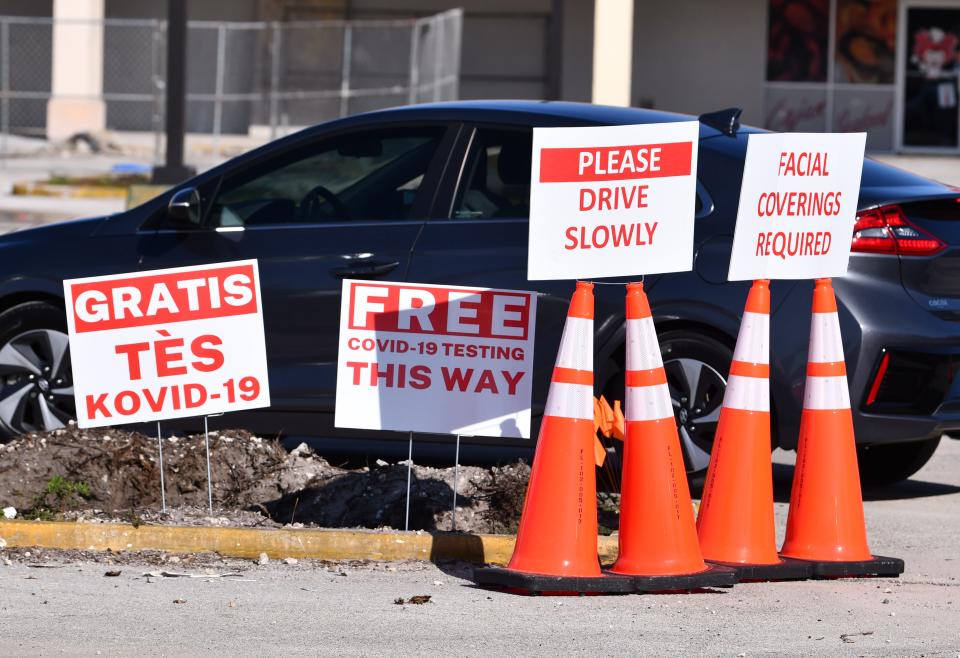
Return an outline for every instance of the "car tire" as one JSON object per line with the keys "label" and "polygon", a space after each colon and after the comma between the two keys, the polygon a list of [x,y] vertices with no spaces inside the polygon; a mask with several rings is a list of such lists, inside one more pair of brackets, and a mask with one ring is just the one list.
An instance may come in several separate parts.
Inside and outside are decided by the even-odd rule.
{"label": "car tire", "polygon": [[856,446],[861,484],[868,487],[888,485],[907,479],[921,469],[930,459],[938,447],[941,437],[931,439],[904,443],[864,445]]}
{"label": "car tire", "polygon": [[[733,353],[730,346],[714,337],[703,333],[683,329],[666,331],[659,335],[659,342],[678,427],[682,451],[689,481],[695,485],[703,478],[707,467]],[[620,454],[622,443],[614,440],[604,442],[618,451],[613,454],[608,450],[610,464],[604,468],[601,477],[605,480],[616,481],[616,489],[619,490]],[[609,402],[624,399],[623,365],[617,365],[621,369],[609,379],[603,392]]]}
{"label": "car tire", "polygon": [[70,356],[66,319],[63,309],[47,302],[35,301],[20,304],[0,313],[0,437],[8,438],[23,433],[55,430],[65,426],[75,415]]}

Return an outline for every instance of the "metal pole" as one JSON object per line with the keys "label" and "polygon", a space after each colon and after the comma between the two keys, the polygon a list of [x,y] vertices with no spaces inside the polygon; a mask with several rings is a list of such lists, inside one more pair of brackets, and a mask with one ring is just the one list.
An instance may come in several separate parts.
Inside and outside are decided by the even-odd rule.
{"label": "metal pole", "polygon": [[418,95],[419,77],[420,37],[420,20],[415,20],[412,27],[411,42],[411,50],[409,66],[410,67],[409,82],[408,103],[413,104],[417,102]]}
{"label": "metal pole", "polygon": [[406,499],[405,531],[409,531],[410,502],[411,486],[412,460],[413,433],[412,430],[409,434],[408,461],[407,459],[408,469]]}
{"label": "metal pole", "polygon": [[163,466],[162,438],[161,427],[159,420],[157,423],[157,435],[159,454],[159,460],[160,478],[161,490],[162,510],[165,514],[167,510],[165,494],[164,469]]}
{"label": "metal pole", "polygon": [[183,164],[186,105],[187,18],[185,0],[167,0],[168,15],[167,26],[166,97],[166,142],[165,165],[154,169],[153,182],[161,184],[177,184],[193,175],[193,170]]}
{"label": "metal pole", "polygon": [[9,132],[10,120],[10,105],[8,96],[9,90],[9,23],[3,20],[0,24],[0,164],[5,165],[7,157],[7,136]]}
{"label": "metal pole", "polygon": [[279,89],[280,67],[280,60],[282,44],[282,34],[281,27],[279,22],[273,22],[272,27],[271,52],[271,70],[269,104],[270,138],[273,141],[277,137],[279,109],[279,100],[278,95]]}
{"label": "metal pole", "polygon": [[456,531],[457,499],[457,491],[459,475],[459,459],[460,435],[456,434],[455,453],[455,467],[453,483],[453,497],[452,520],[452,530]]}
{"label": "metal pole", "polygon": [[217,56],[215,84],[215,92],[213,126],[213,150],[215,161],[218,161],[220,153],[219,149],[222,126],[223,99],[225,66],[226,24],[220,23],[217,30]]}
{"label": "metal pole", "polygon": [[211,465],[209,439],[208,424],[208,416],[204,415],[204,435],[205,439],[206,461],[208,485],[208,507],[210,512],[213,513],[212,494],[212,484]]}
{"label": "metal pole", "polygon": [[342,60],[341,94],[340,117],[346,116],[349,110],[350,77],[351,73],[352,41],[352,24],[346,23],[344,30]]}

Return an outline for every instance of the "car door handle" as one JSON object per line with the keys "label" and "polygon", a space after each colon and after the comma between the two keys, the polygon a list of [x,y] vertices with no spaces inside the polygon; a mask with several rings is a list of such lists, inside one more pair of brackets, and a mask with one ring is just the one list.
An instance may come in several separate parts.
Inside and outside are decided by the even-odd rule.
{"label": "car door handle", "polygon": [[399,266],[399,261],[394,261],[390,262],[359,262],[341,267],[332,268],[330,273],[337,278],[374,278],[388,274]]}

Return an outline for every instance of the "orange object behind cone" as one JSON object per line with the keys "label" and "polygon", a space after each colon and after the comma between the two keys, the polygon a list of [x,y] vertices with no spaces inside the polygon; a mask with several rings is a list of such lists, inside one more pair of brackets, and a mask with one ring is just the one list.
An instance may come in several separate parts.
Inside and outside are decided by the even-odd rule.
{"label": "orange object behind cone", "polygon": [[641,284],[627,284],[626,423],[618,558],[611,571],[618,574],[645,576],[668,576],[698,573],[708,569],[700,553],[692,508],[672,405],[657,338],[646,295]]}
{"label": "orange object behind cone", "polygon": [[868,547],[857,462],[853,425],[836,302],[830,279],[818,279],[815,286],[806,382],[795,473],[793,481],[785,541],[781,551],[783,556],[814,561],[867,561],[873,558]]}
{"label": "orange object behind cone", "polygon": [[754,281],[749,293],[734,353],[715,436],[697,523],[700,545],[704,558],[718,562],[763,565],[781,564],[776,547],[771,457],[769,367],[769,325],[770,299],[769,280]]}
{"label": "orange object behind cone", "polygon": [[527,573],[574,577],[601,577],[597,551],[598,529],[594,456],[593,363],[593,284],[578,282],[570,306],[548,395],[514,550],[508,569]]}

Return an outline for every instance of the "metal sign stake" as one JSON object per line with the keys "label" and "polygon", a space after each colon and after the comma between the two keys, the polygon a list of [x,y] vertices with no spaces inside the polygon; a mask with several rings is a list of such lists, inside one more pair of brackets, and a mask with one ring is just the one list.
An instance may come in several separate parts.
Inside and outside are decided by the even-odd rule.
{"label": "metal sign stake", "polygon": [[409,434],[408,461],[407,459],[408,471],[407,479],[406,502],[405,531],[409,531],[410,504],[411,484],[412,462],[413,431],[412,430]]}
{"label": "metal sign stake", "polygon": [[165,495],[165,488],[163,463],[162,440],[161,425],[159,421],[157,423],[157,435],[159,454],[160,483],[161,487],[162,512],[166,513],[167,509]]}
{"label": "metal sign stake", "polygon": [[456,531],[457,499],[457,491],[459,468],[459,459],[460,435],[456,434],[455,451],[455,468],[453,482],[453,496],[452,519],[452,530]]}
{"label": "metal sign stake", "polygon": [[205,415],[204,418],[204,436],[205,440],[206,462],[208,486],[208,508],[211,513],[213,512],[212,495],[212,486],[211,465],[209,440],[208,421],[209,416]]}

